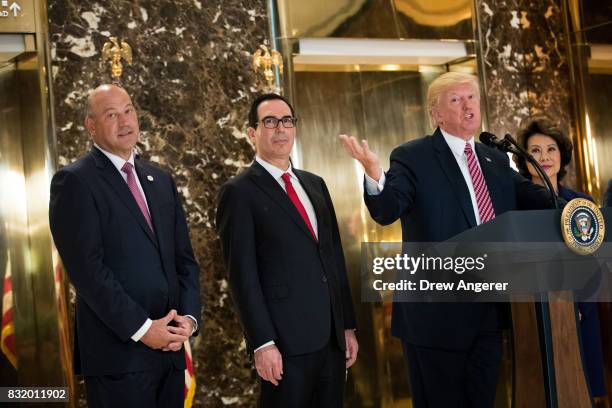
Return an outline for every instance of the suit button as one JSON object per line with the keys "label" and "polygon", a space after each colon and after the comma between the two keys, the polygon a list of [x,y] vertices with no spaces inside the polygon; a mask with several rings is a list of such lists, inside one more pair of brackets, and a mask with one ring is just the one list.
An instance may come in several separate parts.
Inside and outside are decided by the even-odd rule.
{"label": "suit button", "polygon": [[322,277],[322,282],[325,283],[327,283],[327,277],[325,276]]}

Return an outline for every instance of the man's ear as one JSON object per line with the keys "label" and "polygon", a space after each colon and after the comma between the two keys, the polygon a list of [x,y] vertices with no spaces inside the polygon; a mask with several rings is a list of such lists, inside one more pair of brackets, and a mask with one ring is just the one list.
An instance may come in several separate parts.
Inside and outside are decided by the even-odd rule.
{"label": "man's ear", "polygon": [[89,134],[93,136],[95,133],[95,127],[93,119],[88,115],[85,118],[84,124]]}
{"label": "man's ear", "polygon": [[249,139],[255,146],[256,136],[256,132],[255,128],[251,127],[250,126],[247,130],[247,134],[249,138]]}
{"label": "man's ear", "polygon": [[441,124],[442,120],[441,114],[440,113],[438,109],[434,106],[432,109],[432,117],[434,121],[434,126],[437,126]]}

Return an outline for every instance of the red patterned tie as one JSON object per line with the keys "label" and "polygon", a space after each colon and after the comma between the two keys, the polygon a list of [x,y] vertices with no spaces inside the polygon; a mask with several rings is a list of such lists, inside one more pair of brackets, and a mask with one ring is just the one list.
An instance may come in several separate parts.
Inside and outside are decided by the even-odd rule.
{"label": "red patterned tie", "polygon": [[153,233],[154,230],[149,212],[143,197],[137,185],[133,170],[133,165],[127,161],[123,166],[121,170],[126,174],[127,178],[127,185],[150,228]]}
{"label": "red patterned tie", "polygon": [[467,160],[468,167],[473,186],[481,222],[484,223],[495,218],[495,214],[489,192],[481,170],[478,164],[474,153],[470,144],[466,143],[464,150]]}
{"label": "red patterned tie", "polygon": [[284,173],[281,177],[285,184],[287,194],[300,214],[306,224],[312,235],[315,240],[317,240],[317,237],[315,233],[305,209],[296,192],[291,182],[289,173]]}

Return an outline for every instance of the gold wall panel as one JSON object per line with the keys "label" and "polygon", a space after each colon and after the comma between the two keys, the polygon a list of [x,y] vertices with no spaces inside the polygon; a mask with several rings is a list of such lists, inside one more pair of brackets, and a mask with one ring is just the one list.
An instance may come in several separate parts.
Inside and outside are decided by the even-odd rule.
{"label": "gold wall panel", "polygon": [[295,93],[294,100],[299,118],[297,156],[293,155],[297,165],[314,171],[325,179],[333,199],[337,215],[359,322],[360,357],[351,371],[346,405],[353,407],[393,407],[400,403],[407,404],[410,397],[406,370],[400,342],[390,336],[391,303],[362,303],[360,296],[360,264],[361,242],[401,241],[401,230],[398,222],[389,227],[382,227],[372,221],[362,199],[363,172],[361,166],[349,157],[341,146],[336,135],[346,133],[368,139],[371,148],[378,153],[386,169],[391,150],[399,144],[422,136],[431,131],[423,108],[426,86],[440,73],[434,72],[420,73],[416,71],[355,71],[351,72],[295,72]]}
{"label": "gold wall panel", "polygon": [[472,0],[393,0],[400,32],[404,38],[439,39],[462,39],[469,40],[473,39],[472,18]]}
{"label": "gold wall panel", "polygon": [[472,9],[472,1],[468,0],[439,0],[435,1],[427,0],[394,0],[395,7],[397,11],[412,19],[419,24],[437,27],[448,26],[452,26],[461,23],[462,21],[471,19]]}
{"label": "gold wall panel", "polygon": [[[604,195],[608,188],[608,184],[612,177],[612,120],[609,113],[612,87],[612,11],[600,8],[595,2],[581,2],[577,0],[565,0],[563,4],[566,12],[566,21],[569,33],[569,57],[574,101],[573,105],[576,123],[575,155],[578,175],[582,190],[593,196],[598,203],[603,204]],[[593,40],[596,44],[589,44]]]}
{"label": "gold wall panel", "polygon": [[0,73],[0,176],[3,200],[0,219],[7,262],[4,266],[3,277],[10,259],[13,304],[13,317],[17,358],[17,376],[19,385],[38,386],[57,386],[66,384],[60,354],[59,319],[56,301],[56,289],[52,256],[52,244],[48,224],[49,169],[47,145],[43,104],[39,81],[38,59],[35,53],[23,54],[14,64],[5,64]]}
{"label": "gold wall panel", "polygon": [[[18,1],[24,13],[32,15],[35,23],[32,34],[24,35],[25,51],[10,62],[0,63],[0,189],[2,196],[0,207],[0,266],[3,278],[10,271],[12,287],[12,322],[14,329],[16,369],[2,362],[0,377],[20,386],[68,386],[72,388],[71,356],[65,308],[61,314],[58,306],[64,299],[64,283],[56,273],[53,256],[53,247],[48,221],[49,183],[54,167],[55,155],[53,149],[53,121],[50,101],[52,97],[49,87],[47,18],[46,1],[38,0],[36,2]],[[71,391],[71,405],[75,402]],[[8,21],[0,19],[0,25]]]}
{"label": "gold wall panel", "polygon": [[320,37],[380,38],[400,38],[395,14],[391,2],[387,0],[311,0],[307,2],[296,0],[277,0],[280,28],[280,36],[287,38]]}
{"label": "gold wall panel", "polygon": [[[36,12],[34,4],[35,0],[11,0],[7,2],[7,6],[1,5],[4,3],[0,2],[0,33],[34,33],[36,30]],[[46,6],[46,1],[44,5]]]}
{"label": "gold wall panel", "polygon": [[400,38],[423,39],[473,39],[472,18],[472,2],[468,0],[443,0],[439,1],[423,0],[314,0],[307,2],[296,0],[275,0],[279,18],[280,38],[330,37],[355,38],[377,38],[396,39]]}
{"label": "gold wall panel", "polygon": [[612,92],[612,73],[601,73],[593,74],[589,73],[585,79],[586,103],[586,110],[584,120],[586,133],[580,142],[584,145],[583,149],[587,154],[587,159],[589,163],[589,174],[585,178],[591,185],[591,191],[602,199],[604,194],[608,187],[608,181],[612,179],[612,119],[609,110]]}

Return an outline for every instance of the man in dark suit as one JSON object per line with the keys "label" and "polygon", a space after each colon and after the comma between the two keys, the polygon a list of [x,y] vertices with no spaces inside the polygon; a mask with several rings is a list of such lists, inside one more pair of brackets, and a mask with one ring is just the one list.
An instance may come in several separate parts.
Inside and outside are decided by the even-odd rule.
{"label": "man in dark suit", "polygon": [[56,246],[77,293],[76,306],[75,362],[76,372],[84,375],[89,407],[183,407],[185,358],[182,344],[197,331],[200,317],[199,269],[193,254],[181,200],[173,180],[169,174],[135,157],[134,148],[139,136],[138,116],[127,92],[117,85],[102,85],[91,92],[88,101],[85,125],[95,144],[90,153],[56,173],[51,183],[50,224]]}
{"label": "man in dark suit", "polygon": [[[364,199],[373,219],[384,226],[400,219],[404,242],[440,242],[489,220],[507,211],[523,208],[549,208],[552,204],[547,190],[529,182],[509,167],[509,156],[474,141],[474,137],[481,125],[479,88],[475,76],[461,73],[446,73],[434,80],[429,87],[427,99],[430,118],[435,128],[433,135],[400,145],[391,154],[389,172],[383,173],[379,159],[370,150],[365,140],[360,143],[353,137],[341,135],[341,139],[349,154],[363,164],[366,174]],[[501,357],[501,305],[482,303],[398,303],[393,306],[392,334],[402,340],[409,373],[415,408],[493,407]]]}
{"label": "man in dark suit", "polygon": [[255,99],[250,110],[248,135],[256,148],[256,159],[249,168],[223,185],[219,197],[217,215],[217,226],[222,243],[229,283],[244,331],[249,350],[254,353],[255,367],[261,379],[260,406],[265,408],[318,407],[342,407],[345,371],[356,359],[358,346],[354,331],[356,325],[339,232],[332,202],[324,181],[314,174],[294,168],[288,159],[294,143],[296,119],[292,105],[278,94],[265,94]]}

